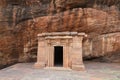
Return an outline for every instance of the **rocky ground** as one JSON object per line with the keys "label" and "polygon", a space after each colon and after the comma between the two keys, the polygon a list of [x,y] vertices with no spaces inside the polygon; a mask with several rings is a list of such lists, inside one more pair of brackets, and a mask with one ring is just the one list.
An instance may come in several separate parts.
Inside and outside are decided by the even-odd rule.
{"label": "rocky ground", "polygon": [[85,62],[86,70],[85,72],[80,72],[69,70],[64,70],[48,69],[34,69],[33,67],[33,63],[20,63],[4,69],[0,70],[0,80],[120,80],[120,64],[111,64],[107,63],[91,62]]}

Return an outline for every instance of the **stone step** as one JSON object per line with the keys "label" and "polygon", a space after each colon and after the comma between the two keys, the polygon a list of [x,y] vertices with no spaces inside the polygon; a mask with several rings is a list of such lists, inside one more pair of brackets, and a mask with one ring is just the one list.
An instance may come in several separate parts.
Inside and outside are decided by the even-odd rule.
{"label": "stone step", "polygon": [[65,71],[71,71],[73,69],[61,67],[45,67],[44,69],[52,70]]}

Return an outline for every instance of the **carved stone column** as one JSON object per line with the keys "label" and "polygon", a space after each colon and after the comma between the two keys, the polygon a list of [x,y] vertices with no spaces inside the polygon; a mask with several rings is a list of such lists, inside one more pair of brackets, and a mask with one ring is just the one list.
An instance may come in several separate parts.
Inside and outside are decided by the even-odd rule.
{"label": "carved stone column", "polygon": [[49,67],[54,67],[54,46],[50,46],[49,49]]}
{"label": "carved stone column", "polygon": [[68,63],[69,55],[68,57],[69,51],[68,52],[69,47],[66,45],[64,46],[63,47],[63,56],[64,54],[63,61],[63,65],[65,68],[69,68],[69,63],[68,65],[69,61]]}
{"label": "carved stone column", "polygon": [[73,47],[72,60],[72,69],[75,70],[80,71],[85,70],[84,64],[83,64],[82,51],[82,45],[83,35],[77,35],[79,36],[74,36],[73,39]]}
{"label": "carved stone column", "polygon": [[44,61],[46,61],[45,58],[46,60],[45,55],[45,50],[46,52],[45,47],[45,41],[43,37],[39,37],[38,40],[38,48],[37,61],[35,64],[35,68],[41,68],[45,67],[46,62]]}

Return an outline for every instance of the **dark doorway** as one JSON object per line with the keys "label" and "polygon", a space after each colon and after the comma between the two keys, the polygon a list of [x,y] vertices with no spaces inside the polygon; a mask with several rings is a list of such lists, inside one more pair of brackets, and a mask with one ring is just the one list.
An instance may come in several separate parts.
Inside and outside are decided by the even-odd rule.
{"label": "dark doorway", "polygon": [[55,46],[54,49],[54,66],[63,66],[63,47],[61,46]]}

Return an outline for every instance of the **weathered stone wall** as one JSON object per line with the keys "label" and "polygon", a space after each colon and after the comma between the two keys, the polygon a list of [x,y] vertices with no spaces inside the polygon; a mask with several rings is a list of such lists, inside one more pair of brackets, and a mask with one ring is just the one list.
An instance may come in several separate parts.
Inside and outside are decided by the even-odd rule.
{"label": "weathered stone wall", "polygon": [[[119,62],[119,59],[117,57],[119,57],[120,55],[118,55],[116,54],[119,54],[120,50],[119,43],[120,45],[119,37],[120,39],[120,33],[118,32],[114,33],[111,33],[100,35],[96,37],[91,40],[92,39],[89,39],[85,41],[83,47],[84,45],[84,57],[89,59],[92,55],[92,57],[97,57],[97,58],[101,56],[102,57],[107,56],[105,57],[109,56],[108,60],[105,61],[107,62],[108,61],[112,61],[113,59],[113,62]],[[112,55],[117,55],[116,57],[115,57]]]}

